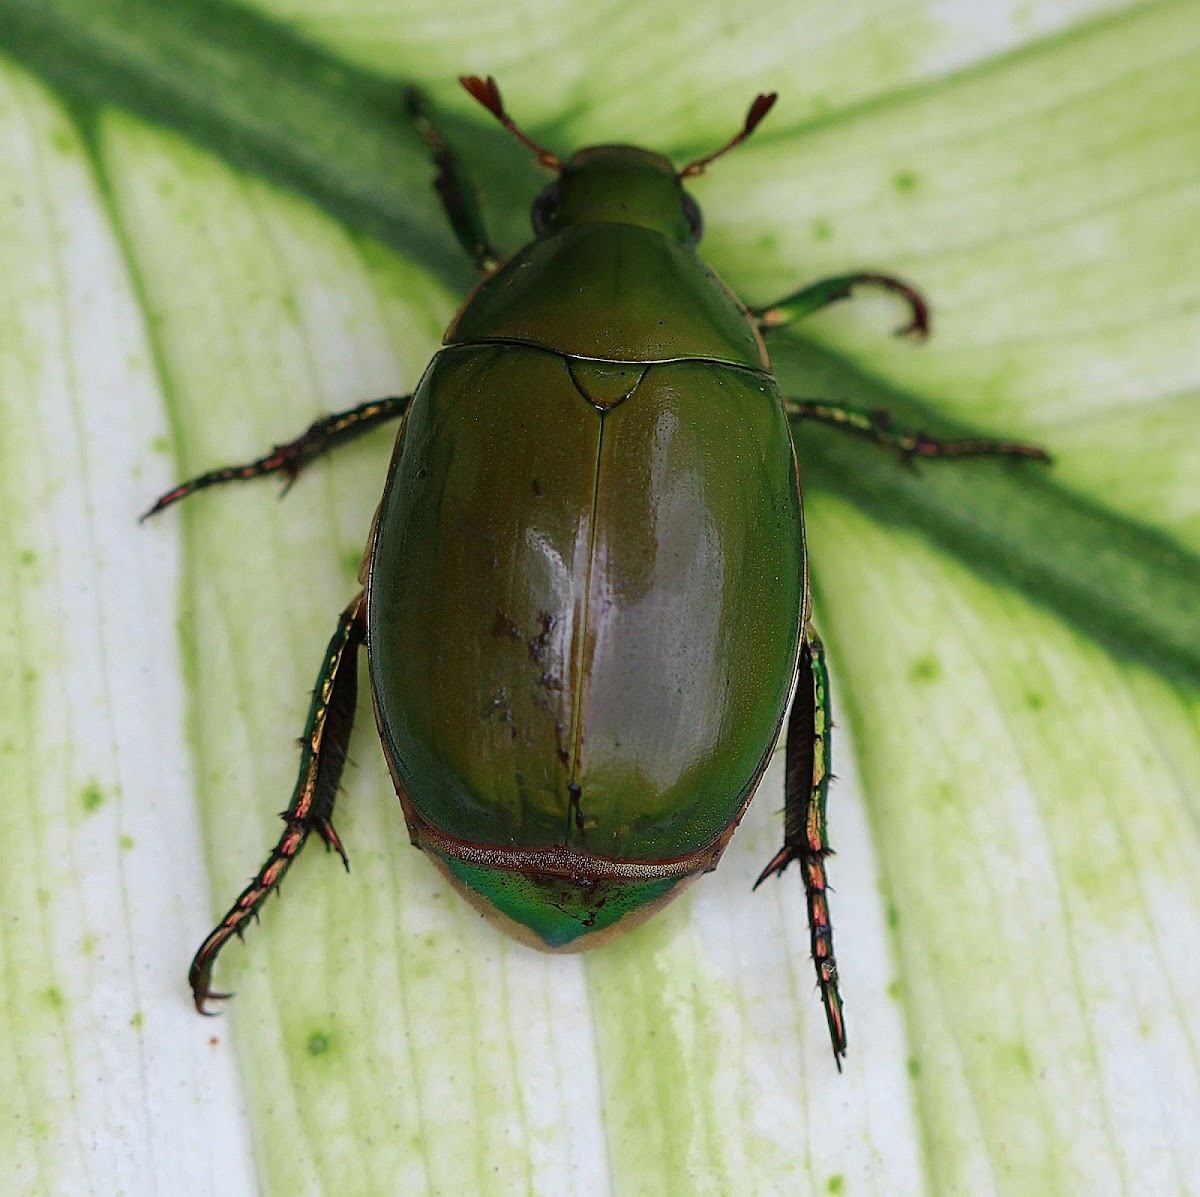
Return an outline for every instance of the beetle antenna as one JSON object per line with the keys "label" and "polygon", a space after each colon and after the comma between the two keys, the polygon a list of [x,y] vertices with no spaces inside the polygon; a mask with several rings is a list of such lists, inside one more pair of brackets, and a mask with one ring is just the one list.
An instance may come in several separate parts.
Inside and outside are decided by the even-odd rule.
{"label": "beetle antenna", "polygon": [[504,127],[530,149],[536,153],[540,164],[559,172],[563,169],[560,159],[530,138],[509,116],[504,107],[499,87],[494,77],[489,75],[486,80],[476,76],[459,76],[459,82],[479,103],[489,110]]}
{"label": "beetle antenna", "polygon": [[768,94],[759,94],[750,106],[742,129],[729,141],[713,153],[692,162],[679,171],[679,175],[681,179],[699,175],[713,161],[744,142],[750,135],[776,102],[777,93],[773,92]]}

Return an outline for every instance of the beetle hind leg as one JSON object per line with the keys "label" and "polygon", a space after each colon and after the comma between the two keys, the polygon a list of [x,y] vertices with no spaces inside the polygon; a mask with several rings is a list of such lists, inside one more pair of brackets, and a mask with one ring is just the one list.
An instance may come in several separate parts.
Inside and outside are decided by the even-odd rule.
{"label": "beetle hind leg", "polygon": [[792,861],[801,862],[810,932],[811,951],[835,1059],[840,1072],[847,1042],[828,902],[825,860],[832,852],[828,842],[825,812],[830,780],[831,748],[829,730],[828,676],[823,645],[810,626],[806,631],[798,668],[798,682],[788,725],[786,755],[784,844],[756,881],[755,888],[772,875],[781,874]]}
{"label": "beetle hind leg", "polygon": [[206,1004],[232,995],[213,991],[210,981],[217,956],[232,935],[243,936],[247,923],[256,917],[267,897],[276,889],[311,833],[316,832],[330,850],[336,851],[348,870],[347,856],[332,824],[332,814],[354,722],[357,693],[357,656],[365,637],[364,596],[360,593],[342,614],[322,663],[301,743],[301,762],[295,789],[287,810],[282,813],[285,829],[263,866],[197,951],[188,973],[197,1012],[210,1014]]}

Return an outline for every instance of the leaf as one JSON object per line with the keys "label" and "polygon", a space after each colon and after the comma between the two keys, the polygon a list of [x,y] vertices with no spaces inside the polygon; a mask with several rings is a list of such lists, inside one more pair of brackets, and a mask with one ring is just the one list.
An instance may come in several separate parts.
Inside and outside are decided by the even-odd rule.
{"label": "leaf", "polygon": [[[10,579],[0,641],[10,683],[0,719],[12,844],[0,881],[0,991],[11,1045],[0,1062],[0,1135],[9,1163],[0,1192],[841,1192],[1200,1193],[1192,1130],[1200,1120],[1200,700],[1196,318],[1200,311],[1200,21],[1188,3],[875,6],[860,0],[753,9],[552,4],[381,7],[274,0],[255,11],[191,0],[0,0],[0,374],[3,546]],[[967,463],[905,469],[874,447],[816,430],[800,434],[818,620],[835,668],[834,917],[852,1041],[845,1076],[834,1071],[814,987],[798,878],[748,891],[778,843],[781,776],[773,767],[718,872],[627,940],[583,957],[542,957],[498,937],[408,848],[364,702],[338,821],[354,872],[311,849],[219,975],[240,992],[219,1022],[195,1017],[183,981],[190,953],[276,837],[319,653],[350,593],[386,466],[388,434],[377,433],[309,472],[281,504],[269,483],[211,492],[140,529],[135,516],[178,476],[254,454],[303,428],[316,412],[413,387],[470,279],[432,198],[425,152],[401,116],[404,85],[421,82],[486,197],[496,240],[516,245],[539,181],[525,154],[454,88],[454,74],[497,74],[513,112],[555,150],[617,137],[692,157],[730,136],[757,90],[780,89],[780,106],[748,144],[694,183],[708,222],[704,254],[747,302],[763,303],[816,276],[859,267],[903,271],[933,299],[936,335],[919,350],[886,336],[898,313],[875,295],[837,306],[771,346],[785,391],[885,405],[927,429],[1024,436],[1054,450],[1054,470]]]}

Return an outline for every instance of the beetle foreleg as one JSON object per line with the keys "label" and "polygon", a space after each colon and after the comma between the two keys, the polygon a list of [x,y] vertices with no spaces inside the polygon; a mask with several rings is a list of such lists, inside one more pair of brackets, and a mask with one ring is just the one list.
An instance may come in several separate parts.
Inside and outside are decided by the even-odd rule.
{"label": "beetle foreleg", "polygon": [[920,432],[910,432],[896,426],[890,413],[885,409],[863,410],[832,403],[786,398],[783,404],[790,419],[809,420],[841,428],[895,449],[907,463],[919,458],[998,456],[1026,458],[1049,463],[1052,459],[1043,449],[1025,443],[977,438],[958,440],[938,440]]}
{"label": "beetle foreleg", "polygon": [[815,313],[836,302],[850,297],[853,288],[859,285],[875,286],[902,296],[910,307],[910,321],[896,330],[896,335],[924,339],[929,335],[930,319],[928,304],[915,288],[894,276],[876,273],[858,272],[820,280],[774,303],[761,308],[749,308],[749,315],[757,322],[760,333],[765,333]]}
{"label": "beetle foreleg", "polygon": [[476,190],[462,169],[457,157],[425,113],[423,92],[413,87],[407,94],[407,108],[411,120],[430,151],[437,170],[433,185],[457,240],[481,272],[492,273],[496,268],[501,257],[489,242]]}
{"label": "beetle foreleg", "polygon": [[285,475],[284,494],[289,489],[302,469],[316,458],[336,447],[354,439],[378,425],[402,416],[412,396],[404,395],[372,400],[350,409],[323,417],[313,422],[303,434],[291,441],[274,446],[269,454],[246,463],[213,470],[180,484],[163,495],[139,518],[141,522],[196,492],[216,485],[279,473]]}
{"label": "beetle foreleg", "polygon": [[255,917],[267,897],[274,891],[311,833],[315,831],[331,849],[337,851],[348,870],[347,857],[332,825],[332,812],[354,722],[357,693],[357,654],[365,638],[364,597],[361,592],[342,614],[320,669],[301,744],[302,753],[298,778],[289,806],[282,816],[286,828],[264,865],[197,951],[188,974],[197,1011],[207,1015],[206,1002],[226,999],[232,994],[212,992],[211,975],[219,951],[233,934],[241,936],[248,921]]}
{"label": "beetle foreleg", "polygon": [[759,876],[755,888],[771,875],[781,874],[794,859],[803,867],[812,955],[835,1058],[840,1072],[847,1042],[827,896],[825,858],[833,853],[828,844],[825,810],[830,781],[831,747],[829,732],[828,676],[823,645],[810,625],[799,657],[798,680],[788,725],[786,756],[784,845]]}

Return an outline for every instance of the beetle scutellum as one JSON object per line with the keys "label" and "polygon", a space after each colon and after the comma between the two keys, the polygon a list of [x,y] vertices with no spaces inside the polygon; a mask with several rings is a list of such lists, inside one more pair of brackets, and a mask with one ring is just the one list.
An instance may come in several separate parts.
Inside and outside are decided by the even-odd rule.
{"label": "beetle scutellum", "polygon": [[469,901],[514,937],[546,951],[587,949],[638,924],[719,860],[769,760],[794,690],[787,733],[784,843],[758,880],[801,862],[816,973],[838,1068],[847,1045],[826,896],[826,792],[830,781],[827,682],[822,646],[811,626],[800,487],[788,420],[814,419],[843,426],[910,455],[1046,457],[1030,445],[985,441],[940,442],[894,429],[885,415],[780,396],[762,335],[846,297],[856,284],[878,285],[903,297],[912,315],[900,334],[927,335],[928,309],[915,289],[887,274],[855,273],[822,280],[763,308],[745,308],[696,254],[702,217],[682,183],[745,139],[774,104],[775,94],[757,96],[740,131],[724,147],[679,169],[659,154],[627,145],[590,146],[563,162],[529,138],[508,118],[495,80],[465,77],[462,85],[558,176],[533,203],[534,240],[506,260],[494,251],[454,156],[413,99],[413,116],[438,168],[435,185],[456,236],[482,273],[413,395],[383,398],[317,421],[304,434],[256,461],[207,473],[161,496],[147,515],[214,484],[280,472],[290,481],[318,454],[388,419],[403,418],[356,594],[342,614],[319,673],[284,833],[260,872],[197,952],[189,974],[196,1007],[205,1014],[219,949],[253,917],[313,831],[346,859],[330,820],[355,712],[357,650],[365,644],[378,729],[412,840]]}

